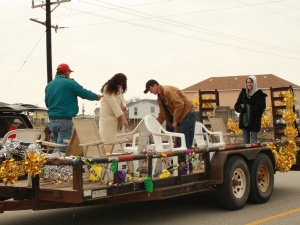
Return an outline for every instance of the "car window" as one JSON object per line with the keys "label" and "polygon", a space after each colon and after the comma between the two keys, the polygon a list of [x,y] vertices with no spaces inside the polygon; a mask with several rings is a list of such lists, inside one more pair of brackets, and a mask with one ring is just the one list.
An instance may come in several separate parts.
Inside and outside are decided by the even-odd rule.
{"label": "car window", "polygon": [[27,116],[29,113],[33,113],[36,111],[42,111],[47,112],[48,108],[39,107],[34,105],[28,104],[11,104],[0,102],[0,138],[2,138],[8,131],[11,124],[13,123],[14,119],[18,118],[22,123],[20,127],[18,129],[34,128],[31,122]]}
{"label": "car window", "polygon": [[28,122],[24,120],[21,116],[15,115],[0,115],[0,138],[3,138],[6,133],[8,132],[9,128],[13,122],[14,120],[14,119],[18,118],[22,123],[18,129],[24,129],[29,128],[28,126]]}
{"label": "car window", "polygon": [[6,133],[8,129],[7,128],[6,121],[2,119],[0,119],[0,137],[2,138]]}

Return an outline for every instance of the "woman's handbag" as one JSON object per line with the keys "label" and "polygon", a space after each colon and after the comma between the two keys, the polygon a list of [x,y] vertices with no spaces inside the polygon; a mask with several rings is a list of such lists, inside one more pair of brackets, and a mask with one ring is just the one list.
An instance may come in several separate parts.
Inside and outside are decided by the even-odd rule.
{"label": "woman's handbag", "polygon": [[247,128],[248,127],[250,127],[251,123],[251,108],[250,104],[245,104],[245,110],[244,108],[245,112],[242,115],[242,120],[243,126]]}

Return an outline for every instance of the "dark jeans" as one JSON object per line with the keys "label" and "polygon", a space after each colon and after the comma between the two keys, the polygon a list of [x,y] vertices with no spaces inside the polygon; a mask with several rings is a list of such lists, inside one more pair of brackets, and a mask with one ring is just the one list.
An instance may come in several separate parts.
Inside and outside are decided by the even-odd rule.
{"label": "dark jeans", "polygon": [[251,143],[257,143],[258,137],[258,132],[253,131],[249,131],[245,129],[243,129],[243,135],[244,143],[248,144]]}
{"label": "dark jeans", "polygon": [[[194,136],[195,124],[196,120],[196,116],[195,112],[191,112],[186,115],[186,116],[178,126],[178,133],[183,133],[185,136],[186,143],[187,147],[187,149],[191,149],[191,148],[193,144]],[[172,132],[174,132],[174,128],[169,126],[167,123],[166,128],[166,130]],[[177,146],[179,147],[181,146],[181,142],[180,138],[177,138]],[[185,156],[180,157],[181,162],[182,161],[185,161]]]}

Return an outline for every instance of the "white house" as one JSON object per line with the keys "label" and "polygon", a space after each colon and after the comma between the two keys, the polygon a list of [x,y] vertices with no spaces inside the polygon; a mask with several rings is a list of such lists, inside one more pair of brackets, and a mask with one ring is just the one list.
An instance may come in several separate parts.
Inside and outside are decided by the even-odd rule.
{"label": "white house", "polygon": [[[146,115],[150,114],[156,117],[158,116],[159,111],[159,107],[156,99],[145,99],[134,102],[131,102],[127,103],[127,109],[126,116],[128,120],[130,126],[134,126],[143,119]],[[100,112],[101,108],[96,108],[94,112],[96,121],[99,121]]]}
{"label": "white house", "polygon": [[131,102],[127,104],[128,112],[128,118],[131,120],[140,120],[146,116],[146,115],[150,114],[156,117],[158,116],[159,108],[158,104],[156,99],[142,99],[142,100],[135,102]]}

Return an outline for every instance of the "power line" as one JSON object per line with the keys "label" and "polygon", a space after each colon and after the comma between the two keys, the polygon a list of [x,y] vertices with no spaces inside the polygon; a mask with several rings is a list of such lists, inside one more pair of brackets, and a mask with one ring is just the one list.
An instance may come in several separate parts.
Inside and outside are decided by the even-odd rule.
{"label": "power line", "polygon": [[[204,33],[211,35],[233,40],[242,42],[250,44],[258,45],[263,47],[270,48],[282,51],[293,53],[300,53],[297,51],[276,46],[267,44],[261,42],[253,41],[248,39],[222,33],[202,28],[184,23],[168,19],[162,18],[164,17],[159,17],[149,14],[145,13],[135,10],[129,9],[126,7],[119,6],[109,3],[104,2],[99,0],[95,0],[97,1],[106,4],[110,5],[127,10],[146,15],[147,16],[151,16],[150,18],[153,18],[163,19],[174,24],[166,23],[171,25],[176,26],[187,29]],[[165,23],[164,21],[156,20],[156,21],[160,22]],[[145,19],[149,19],[149,18],[145,17],[139,16]],[[277,3],[279,1],[273,1],[273,3]],[[139,15],[131,14],[132,15],[138,16]],[[127,13],[123,11],[122,11],[120,12]],[[262,4],[264,3],[259,3]]]}
{"label": "power line", "polygon": [[[149,5],[158,4],[170,1],[172,0],[163,0],[161,1],[147,3],[139,4],[128,5],[127,7],[133,7],[142,6]],[[73,16],[76,15],[91,13],[99,12],[101,11],[105,11],[113,9],[114,8],[107,8],[99,10],[94,10],[86,12],[84,12],[72,13]],[[52,18],[59,17],[66,17],[64,16],[52,16]],[[64,7],[62,8],[66,8],[68,7]],[[240,6],[243,7],[245,6]],[[80,1],[82,0],[78,0]]]}
{"label": "power line", "polygon": [[265,52],[257,50],[255,50],[243,47],[240,47],[228,44],[221,43],[214,41],[206,39],[195,37],[187,35],[180,34],[173,32],[168,31],[157,28],[152,27],[144,25],[137,24],[130,22],[109,17],[96,15],[97,16],[107,19],[113,20],[114,21],[123,23],[140,27],[153,30],[158,31],[165,33],[183,37],[191,39],[198,40],[205,42],[211,43],[224,46],[230,47],[238,49],[246,50],[248,51],[260,53],[268,55],[278,56],[279,57],[292,59],[296,60],[300,60],[300,58],[291,57],[289,56],[285,56],[277,54]]}
{"label": "power line", "polygon": [[285,3],[281,2],[276,3],[279,4],[290,9],[292,9],[298,11],[300,10],[300,8],[292,5],[290,4]]}
{"label": "power line", "polygon": [[39,39],[33,48],[30,52],[26,59],[25,60],[16,73],[11,80],[8,85],[5,85],[6,87],[4,91],[2,92],[1,97],[3,97],[7,91],[9,89],[16,78],[17,76],[20,72],[24,66],[25,64],[28,60],[34,51],[35,49],[42,39],[46,32],[46,30]]}
{"label": "power line", "polygon": [[243,1],[236,0],[235,1],[245,5],[253,7],[260,10],[265,11],[269,13],[277,15],[288,18],[293,20],[300,21],[300,19],[299,19],[292,17],[282,14],[274,12],[270,10],[268,10],[252,5],[251,5],[247,3],[241,2]]}
{"label": "power line", "polygon": [[[162,17],[160,17],[130,9],[126,8],[127,7],[117,6],[109,3],[103,2],[102,3],[115,6],[115,7],[119,8],[123,8],[127,10],[132,11],[136,13],[147,15],[148,17],[122,11],[123,10],[118,10],[114,8],[105,8],[110,9],[131,15],[142,17],[142,19],[148,19],[167,24],[174,26],[183,28],[191,30],[208,34],[214,36],[216,36],[241,42],[254,45],[277,50],[290,53],[300,53],[297,51],[293,50],[275,46],[267,44],[261,42],[253,41],[248,39],[237,37],[230,35],[209,30],[186,24],[168,19],[163,19],[167,21],[167,22],[156,19],[162,19]],[[128,20],[119,20],[114,18],[102,16],[96,14],[92,14],[89,12],[87,12],[81,11],[87,14],[108,19],[115,21],[134,25],[146,28],[145,26],[136,24],[135,23],[131,23],[128,21],[133,21],[138,19]],[[88,2],[82,1],[83,2],[97,6],[104,7],[106,6],[104,6]],[[199,38],[199,40],[205,40],[200,38]],[[174,34],[175,33],[169,32],[170,33]],[[180,34],[175,34],[180,36]],[[150,29],[154,29],[153,27]],[[238,48],[237,46],[234,47]],[[80,10],[75,10],[78,11]],[[98,24],[93,24],[96,25]],[[222,44],[225,45],[227,44]],[[294,57],[289,57],[292,58]]]}

